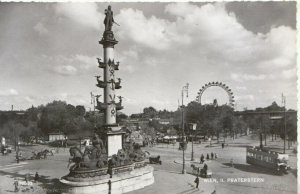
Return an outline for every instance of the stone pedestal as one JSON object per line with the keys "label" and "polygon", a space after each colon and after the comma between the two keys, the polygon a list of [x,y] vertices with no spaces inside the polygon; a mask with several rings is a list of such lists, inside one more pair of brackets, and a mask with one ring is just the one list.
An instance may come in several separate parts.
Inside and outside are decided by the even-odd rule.
{"label": "stone pedestal", "polygon": [[122,149],[123,147],[123,139],[124,135],[126,132],[122,130],[122,126],[116,124],[114,125],[106,125],[102,127],[99,131],[100,136],[103,137],[103,140],[108,143],[106,143],[106,149],[108,156],[109,157],[110,157],[114,154],[117,154],[118,150]]}
{"label": "stone pedestal", "polygon": [[119,149],[122,149],[123,140],[123,136],[125,132],[121,131],[111,131],[106,133],[107,137],[107,151],[108,157],[111,157],[112,155],[117,153]]}
{"label": "stone pedestal", "polygon": [[137,168],[133,170],[122,173],[114,174],[111,179],[107,176],[103,176],[100,180],[91,180],[85,179],[84,181],[76,182],[67,180],[62,178],[60,181],[67,186],[66,190],[62,193],[67,194],[106,194],[110,193],[113,194],[117,194],[126,193],[135,190],[143,188],[154,183],[153,171],[153,167],[149,166],[146,166],[141,168]]}

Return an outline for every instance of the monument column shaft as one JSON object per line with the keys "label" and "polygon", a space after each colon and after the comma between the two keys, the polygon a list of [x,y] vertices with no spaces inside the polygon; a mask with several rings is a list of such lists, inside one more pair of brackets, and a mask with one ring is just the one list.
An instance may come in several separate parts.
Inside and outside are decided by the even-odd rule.
{"label": "monument column shaft", "polygon": [[104,62],[106,65],[104,72],[104,80],[107,84],[104,90],[104,103],[107,103],[108,105],[105,111],[105,124],[109,125],[112,124],[116,124],[116,110],[115,105],[113,102],[116,100],[114,84],[114,70],[113,66],[109,66],[109,61],[113,61],[114,59],[114,48],[110,47],[104,47]]}

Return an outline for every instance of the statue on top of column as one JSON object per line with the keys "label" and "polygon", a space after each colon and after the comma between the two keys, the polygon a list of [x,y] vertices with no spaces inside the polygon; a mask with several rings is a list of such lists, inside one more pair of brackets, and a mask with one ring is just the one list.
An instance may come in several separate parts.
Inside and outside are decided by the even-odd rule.
{"label": "statue on top of column", "polygon": [[111,31],[113,23],[114,23],[113,14],[113,10],[112,12],[111,7],[109,4],[108,9],[105,9],[105,15],[106,15],[104,20],[105,30],[106,31]]}

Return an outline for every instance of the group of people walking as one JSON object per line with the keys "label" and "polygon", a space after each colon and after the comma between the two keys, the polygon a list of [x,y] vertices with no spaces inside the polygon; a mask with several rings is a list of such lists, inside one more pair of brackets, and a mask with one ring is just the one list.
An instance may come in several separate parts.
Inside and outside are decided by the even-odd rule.
{"label": "group of people walking", "polygon": [[[217,154],[212,152],[210,153],[211,154],[207,153],[206,158],[206,160],[212,159],[211,160],[218,158]],[[205,156],[202,154],[201,153],[200,160],[200,164],[203,164],[205,160]]]}

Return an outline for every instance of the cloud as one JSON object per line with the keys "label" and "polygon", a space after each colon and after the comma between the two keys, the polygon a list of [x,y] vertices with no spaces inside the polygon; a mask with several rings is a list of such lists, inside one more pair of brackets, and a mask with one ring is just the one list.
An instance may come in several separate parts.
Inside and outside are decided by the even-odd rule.
{"label": "cloud", "polygon": [[64,17],[68,19],[86,27],[90,27],[95,29],[98,30],[100,29],[100,21],[103,21],[104,17],[104,15],[99,12],[98,12],[97,8],[98,8],[96,3],[57,3],[54,8],[57,15],[61,17]]}
{"label": "cloud", "polygon": [[135,70],[134,66],[130,65],[127,65],[123,67],[123,70],[127,72],[131,73],[135,72]]}
{"label": "cloud", "polygon": [[[295,75],[296,71],[296,30],[286,26],[273,25],[269,32],[263,34],[250,32],[246,26],[249,21],[243,22],[244,26],[240,24],[239,14],[230,13],[225,7],[226,3],[152,3],[156,6],[142,7],[134,4],[124,6],[140,7],[141,9],[128,8],[117,9],[123,5],[114,6],[115,20],[121,25],[113,27],[116,39],[120,42],[114,48],[115,60],[120,60],[120,70],[115,75],[122,78],[122,90],[118,91],[123,96],[133,100],[128,101],[125,111],[130,110],[139,110],[151,103],[156,103],[159,108],[167,108],[175,111],[182,86],[188,81],[191,87],[189,92],[193,100],[200,86],[211,81],[218,81],[226,83],[230,88],[235,89],[234,94],[242,97],[236,101],[238,105],[252,107],[259,106],[272,100],[274,95],[296,91]],[[54,96],[62,93],[87,95],[72,98],[69,94],[66,99],[75,103],[76,98],[81,99],[89,99],[89,92],[95,90],[95,81],[93,77],[96,71],[102,73],[97,67],[96,55],[101,55],[102,51],[97,43],[103,31],[103,21],[104,15],[99,8],[105,6],[100,3],[58,3],[49,5],[44,14],[39,13],[42,19],[22,28],[22,35],[34,32],[34,37],[26,44],[10,44],[17,40],[28,40],[22,37],[10,39],[9,35],[5,40],[4,48],[11,48],[14,54],[8,49],[0,56],[5,68],[1,75],[2,87],[10,83],[9,88],[15,87],[17,82],[22,84],[17,90],[22,91],[26,88],[30,97],[39,95],[36,91],[42,92],[47,96],[53,96],[40,101],[45,103]],[[49,31],[45,39],[36,39],[36,33],[45,35]],[[216,93],[208,93],[208,97],[210,104]],[[296,105],[296,98],[291,94],[288,98],[295,99],[291,104]],[[154,98],[165,102],[151,102]],[[150,7],[166,6],[157,10]],[[11,26],[3,24],[7,30]],[[12,64],[25,64],[17,67]],[[40,53],[45,53],[45,57],[41,57]],[[15,68],[24,68],[17,72]],[[77,75],[65,77],[59,75]],[[255,97],[255,103],[249,101]],[[271,19],[267,22],[277,23]],[[27,53],[22,55],[19,50]],[[51,93],[47,90],[52,86]],[[26,45],[29,49],[23,49]],[[35,80],[41,80],[37,84]],[[0,93],[9,91],[4,90]]]}
{"label": "cloud", "polygon": [[140,102],[136,99],[126,98],[128,97],[123,97],[124,104],[125,103],[130,104],[130,105],[139,103]]}
{"label": "cloud", "polygon": [[41,35],[43,35],[48,34],[48,30],[44,25],[43,23],[39,22],[34,26],[34,30],[36,31]]}
{"label": "cloud", "polygon": [[[67,75],[84,74],[88,73],[91,69],[96,68],[97,68],[97,63],[96,56],[89,56],[81,54],[76,54],[70,56],[64,55],[66,56],[60,55],[52,56],[46,55],[42,55],[42,60],[47,62],[45,64],[49,70],[50,69],[53,72],[58,73],[62,75]],[[58,65],[53,65],[53,64],[57,64]]]}
{"label": "cloud", "polygon": [[77,69],[74,67],[70,65],[64,65],[60,66],[56,66],[54,67],[54,71],[62,75],[75,75],[77,73]]}
{"label": "cloud", "polygon": [[267,68],[265,69],[274,68],[285,68],[290,66],[294,66],[296,63],[296,54],[295,50],[296,46],[296,31],[289,27],[283,26],[276,27],[272,28],[271,27],[271,31],[265,35],[261,35],[262,41],[260,47],[257,51],[258,56],[259,56],[257,65],[261,68]]}
{"label": "cloud", "polygon": [[282,74],[283,78],[288,79],[295,78],[297,75],[297,69],[296,68],[292,68],[292,69],[283,70]]}
{"label": "cloud", "polygon": [[176,28],[175,24],[168,21],[164,19],[160,19],[154,16],[147,18],[144,15],[142,11],[129,8],[130,9],[121,9],[120,14],[116,16],[116,18],[122,27],[118,32],[118,35],[123,39],[127,38],[141,45],[154,49],[160,50],[164,50],[170,48],[171,43],[183,43],[191,41],[185,35],[181,35],[176,32]]}
{"label": "cloud", "polygon": [[61,93],[60,96],[63,100],[67,99],[68,95],[68,93]]}
{"label": "cloud", "polygon": [[191,5],[193,4],[185,3],[171,3],[173,4],[168,4],[165,9],[165,11],[173,15],[180,16],[182,18],[186,17],[186,15],[192,13],[196,11],[198,11],[197,6]]}
{"label": "cloud", "polygon": [[155,99],[151,100],[151,103],[155,105],[153,106],[159,106],[160,107],[167,106],[171,104],[170,101],[166,100],[160,100]]}
{"label": "cloud", "polygon": [[79,63],[80,64],[79,66],[84,69],[91,69],[89,68],[97,66],[96,56],[91,57],[89,56],[83,55],[77,54],[79,55],[75,55],[73,58],[73,60]]}
{"label": "cloud", "polygon": [[[126,49],[133,49],[139,52],[139,61],[133,62],[134,58],[129,56],[128,62],[134,67],[137,74],[144,75],[136,77],[144,84],[148,85],[148,89],[153,86],[153,79],[157,83],[163,83],[158,86],[161,90],[168,91],[175,96],[180,84],[184,84],[187,80],[193,85],[201,85],[213,80],[226,81],[230,87],[234,87],[238,82],[244,85],[240,87],[236,86],[238,96],[241,91],[244,95],[239,98],[237,103],[244,103],[245,105],[253,107],[255,105],[248,104],[246,100],[265,99],[264,103],[272,99],[271,94],[256,94],[252,87],[274,93],[278,93],[279,87],[274,89],[274,85],[280,86],[280,88],[291,88],[292,86],[287,87],[287,83],[281,80],[293,76],[290,69],[296,65],[296,31],[287,26],[275,26],[266,34],[257,34],[250,31],[240,24],[236,15],[227,11],[224,3],[210,3],[199,6],[194,4],[186,3],[171,3],[165,6],[165,13],[173,17],[172,20],[155,16],[146,17],[142,11],[131,9],[122,9],[118,17],[118,21],[122,25],[117,30],[120,41],[126,41]],[[159,99],[157,96],[165,97],[163,93],[158,92],[151,94],[154,99]],[[170,102],[176,101],[175,97],[171,97],[167,97]],[[143,86],[135,83],[137,88],[143,88]],[[210,95],[209,100],[215,97]],[[161,106],[168,107],[162,103]]]}
{"label": "cloud", "polygon": [[0,96],[15,96],[19,94],[17,90],[12,88],[11,89],[1,90],[0,91]]}
{"label": "cloud", "polygon": [[248,89],[244,86],[236,86],[236,90],[239,91],[246,91]]}
{"label": "cloud", "polygon": [[74,106],[79,105],[83,105],[87,107],[90,107],[90,101],[89,101],[90,99],[85,96],[84,96],[80,94],[69,94],[65,92],[61,93],[56,95],[54,95],[54,99],[58,100],[62,100],[67,102],[69,104],[76,105]]}
{"label": "cloud", "polygon": [[27,95],[24,99],[28,102],[30,103],[34,102],[34,99],[32,97],[28,96]]}
{"label": "cloud", "polygon": [[126,57],[131,59],[132,60],[137,60],[139,58],[138,54],[136,50],[130,49],[132,50],[126,50],[123,52],[122,53],[123,57]]}
{"label": "cloud", "polygon": [[266,79],[268,77],[264,74],[256,75],[249,74],[245,74],[247,73],[241,74],[231,73],[231,79],[235,81],[241,82],[246,81],[257,81]]}
{"label": "cloud", "polygon": [[239,96],[235,96],[236,100],[241,100],[245,101],[249,100],[254,101],[255,98],[254,95],[241,95]]}

